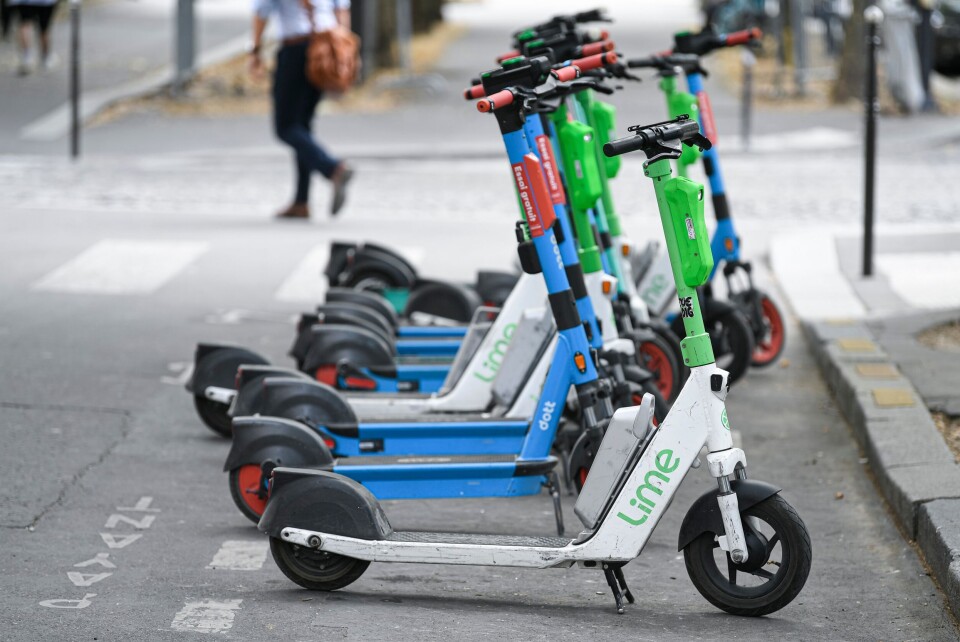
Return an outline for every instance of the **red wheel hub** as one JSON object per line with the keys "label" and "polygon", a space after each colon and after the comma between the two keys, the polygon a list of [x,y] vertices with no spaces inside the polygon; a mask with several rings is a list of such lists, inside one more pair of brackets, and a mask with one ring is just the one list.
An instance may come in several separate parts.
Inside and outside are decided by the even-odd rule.
{"label": "red wheel hub", "polygon": [[674,376],[672,365],[668,355],[656,344],[644,342],[639,345],[638,352],[641,357],[639,365],[649,370],[654,375],[657,387],[664,398],[668,400],[672,398]]}
{"label": "red wheel hub", "polygon": [[262,515],[265,509],[266,503],[266,498],[261,498],[260,496],[262,477],[260,466],[253,464],[247,464],[240,468],[238,476],[239,494],[243,501],[251,511],[258,515]]}
{"label": "red wheel hub", "polygon": [[766,329],[764,336],[757,344],[752,357],[753,362],[759,364],[767,364],[779,354],[782,348],[784,340],[784,324],[781,314],[771,299],[764,297],[761,301],[761,308],[764,325]]}

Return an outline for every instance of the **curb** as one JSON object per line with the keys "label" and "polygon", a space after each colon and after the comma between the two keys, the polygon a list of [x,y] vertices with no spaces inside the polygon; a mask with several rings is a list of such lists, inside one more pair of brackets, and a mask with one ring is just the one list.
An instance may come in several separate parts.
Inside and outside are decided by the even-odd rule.
{"label": "curb", "polygon": [[960,467],[935,426],[921,396],[878,344],[866,323],[845,321],[802,322],[804,331],[823,376],[867,457],[880,489],[903,529],[916,542],[944,591],[950,609],[960,618]]}

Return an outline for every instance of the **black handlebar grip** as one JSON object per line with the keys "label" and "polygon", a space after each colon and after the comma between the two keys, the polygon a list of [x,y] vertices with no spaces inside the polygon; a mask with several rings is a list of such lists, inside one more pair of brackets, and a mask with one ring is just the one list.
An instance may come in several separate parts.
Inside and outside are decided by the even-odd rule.
{"label": "black handlebar grip", "polygon": [[650,57],[629,59],[626,64],[630,68],[649,68],[658,66],[658,61],[657,57]]}
{"label": "black handlebar grip", "polygon": [[604,14],[605,11],[602,7],[590,10],[581,12],[574,14],[573,18],[575,22],[580,23],[606,21],[606,17]]}
{"label": "black handlebar grip", "polygon": [[607,142],[603,147],[603,154],[608,157],[613,157],[643,149],[647,143],[647,138],[642,132],[638,132],[636,135],[630,136]]}

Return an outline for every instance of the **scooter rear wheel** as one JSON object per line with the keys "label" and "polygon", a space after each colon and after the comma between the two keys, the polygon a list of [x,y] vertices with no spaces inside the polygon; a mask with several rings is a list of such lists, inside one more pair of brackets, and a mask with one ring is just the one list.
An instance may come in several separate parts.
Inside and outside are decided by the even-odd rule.
{"label": "scooter rear wheel", "polygon": [[752,356],[751,365],[757,367],[764,367],[772,364],[779,358],[785,346],[786,328],[782,313],[774,301],[766,294],[758,291],[760,298],[760,308],[763,326],[761,336],[756,342],[756,346]]}
{"label": "scooter rear wheel", "polygon": [[665,400],[672,401],[678,393],[681,385],[679,364],[670,347],[658,333],[650,338],[639,343],[637,347],[637,361],[639,365],[653,374],[657,388]]}
{"label": "scooter rear wheel", "polygon": [[271,554],[282,572],[295,583],[305,588],[313,590],[331,591],[343,588],[357,580],[365,571],[370,562],[301,546],[276,538],[270,538]]}
{"label": "scooter rear wheel", "polygon": [[699,592],[715,606],[731,614],[743,616],[763,616],[781,609],[792,601],[802,589],[809,574],[812,558],[812,549],[807,529],[796,511],[779,495],[775,495],[740,513],[742,517],[753,517],[759,525],[759,531],[752,529],[747,519],[743,519],[747,537],[748,558],[745,564],[735,564],[719,547],[716,534],[709,532],[702,534],[684,549],[686,567],[691,580]]}
{"label": "scooter rear wheel", "polygon": [[731,385],[744,375],[748,369],[754,349],[753,334],[748,322],[741,313],[735,310],[731,311],[716,318],[712,324],[708,324],[707,331],[711,338],[718,366],[729,372],[728,380]]}
{"label": "scooter rear wheel", "polygon": [[201,395],[194,395],[194,404],[197,412],[203,423],[214,432],[223,437],[231,438],[232,434],[232,420],[229,414],[229,405],[209,399]]}
{"label": "scooter rear wheel", "polygon": [[258,523],[266,506],[267,498],[260,498],[259,488],[262,483],[262,474],[261,467],[256,464],[246,464],[229,472],[229,483],[231,496],[235,504],[242,514],[253,522]]}

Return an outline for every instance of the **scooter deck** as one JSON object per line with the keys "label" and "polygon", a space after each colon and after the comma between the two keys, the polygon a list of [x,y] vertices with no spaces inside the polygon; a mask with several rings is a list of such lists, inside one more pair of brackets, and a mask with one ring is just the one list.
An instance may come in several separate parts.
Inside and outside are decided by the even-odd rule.
{"label": "scooter deck", "polygon": [[514,454],[499,455],[384,456],[368,457],[349,457],[336,460],[331,472],[344,475],[363,484],[379,499],[451,498],[530,495],[539,493],[545,476],[556,468],[557,459],[553,457],[531,460],[521,460]]}
{"label": "scooter deck", "polygon": [[565,537],[480,534],[408,531],[394,531],[386,540],[394,542],[446,544],[458,544],[478,546],[506,546],[540,548],[551,548],[562,549],[570,544],[575,540]]}

